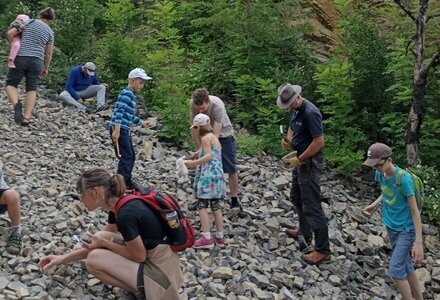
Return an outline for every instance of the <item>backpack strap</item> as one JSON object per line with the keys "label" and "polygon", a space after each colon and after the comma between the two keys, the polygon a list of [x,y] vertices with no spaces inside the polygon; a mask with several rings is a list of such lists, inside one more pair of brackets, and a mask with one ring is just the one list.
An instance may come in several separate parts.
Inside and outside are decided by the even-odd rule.
{"label": "backpack strap", "polygon": [[402,184],[402,178],[405,173],[409,173],[401,168],[396,175],[396,179],[395,184],[398,190],[401,194],[405,200],[407,200],[403,192]]}
{"label": "backpack strap", "polygon": [[405,172],[404,170],[400,169],[396,175],[396,182],[395,180],[396,188],[397,186],[400,190],[401,186],[402,178]]}
{"label": "backpack strap", "polygon": [[130,194],[123,197],[124,198],[119,199],[115,206],[115,215],[117,216],[119,210],[123,205],[129,201],[136,199],[143,200],[139,198],[139,196],[132,194]]}

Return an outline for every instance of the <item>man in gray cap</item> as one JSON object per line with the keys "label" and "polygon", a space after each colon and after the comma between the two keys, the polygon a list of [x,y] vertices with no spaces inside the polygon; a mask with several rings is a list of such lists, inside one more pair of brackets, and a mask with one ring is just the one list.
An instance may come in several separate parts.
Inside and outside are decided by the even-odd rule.
{"label": "man in gray cap", "polygon": [[85,105],[85,99],[97,96],[97,107],[96,112],[98,112],[106,109],[108,107],[105,103],[105,96],[107,85],[105,84],[101,84],[96,75],[96,65],[92,62],[88,62],[82,65],[76,66],[70,69],[64,92],[63,91],[59,96],[62,101],[67,104],[76,107],[76,108],[90,113],[91,109]]}
{"label": "man in gray cap", "polygon": [[317,264],[331,259],[328,232],[328,227],[326,217],[321,206],[320,177],[324,166],[322,149],[324,145],[324,139],[321,113],[315,105],[309,101],[301,97],[301,86],[285,83],[278,88],[278,92],[277,105],[283,109],[291,109],[290,123],[287,136],[282,138],[282,145],[285,150],[295,150],[297,155],[284,161],[288,168],[293,168],[292,173],[292,184],[290,194],[291,200],[295,206],[298,215],[299,223],[299,229],[288,229],[285,233],[290,237],[297,239],[301,236],[310,244],[314,235],[315,239],[314,250],[309,247],[303,250],[310,249],[302,256],[303,260],[310,264]]}

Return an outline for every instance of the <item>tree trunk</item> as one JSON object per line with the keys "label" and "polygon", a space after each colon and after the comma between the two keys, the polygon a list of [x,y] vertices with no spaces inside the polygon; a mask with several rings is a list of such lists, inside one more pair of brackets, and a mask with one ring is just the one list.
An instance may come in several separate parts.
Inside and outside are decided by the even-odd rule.
{"label": "tree trunk", "polygon": [[429,67],[425,68],[423,63],[424,57],[426,31],[427,13],[428,4],[429,0],[419,0],[419,13],[415,19],[416,27],[416,32],[414,36],[414,40],[415,42],[413,50],[414,59],[413,62],[414,67],[413,88],[411,106],[410,112],[408,118],[404,137],[406,146],[406,158],[409,165],[414,166],[421,163],[418,152],[418,147],[421,135],[420,132],[426,110],[425,105],[425,97],[427,85],[427,74]]}
{"label": "tree trunk", "polygon": [[408,165],[414,166],[421,163],[418,153],[418,145],[421,137],[420,133],[420,129],[424,118],[425,112],[425,102],[424,100],[426,91],[426,87],[427,83],[425,78],[421,84],[413,84],[412,104],[408,118],[404,137],[406,146],[406,157]]}

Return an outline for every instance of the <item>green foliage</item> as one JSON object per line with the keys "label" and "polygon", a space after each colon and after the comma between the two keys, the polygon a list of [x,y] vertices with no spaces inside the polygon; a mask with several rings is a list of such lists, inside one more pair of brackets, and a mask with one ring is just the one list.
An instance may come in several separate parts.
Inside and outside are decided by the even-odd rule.
{"label": "green foliage", "polygon": [[326,159],[331,163],[335,164],[337,170],[343,174],[349,174],[359,169],[360,165],[359,161],[362,159],[364,150],[367,147],[368,141],[365,135],[357,124],[359,113],[352,97],[352,91],[355,79],[352,75],[352,64],[346,61],[339,62],[337,59],[326,65],[319,66],[314,78],[318,82],[317,89],[319,94],[322,98],[318,102],[324,116],[326,147],[325,146]]}
{"label": "green foliage", "polygon": [[256,156],[260,154],[263,150],[265,142],[261,137],[255,135],[251,135],[247,133],[238,133],[236,136],[237,152],[243,154],[251,156]]}
{"label": "green foliage", "polygon": [[262,125],[280,121],[285,112],[277,111],[275,106],[276,90],[279,85],[285,82],[289,82],[301,84],[305,91],[309,90],[314,67],[309,51],[305,48],[301,39],[301,29],[292,27],[288,22],[288,18],[283,18],[283,14],[292,11],[293,7],[300,9],[294,1],[285,1],[281,3],[265,0],[252,2],[234,1],[236,2],[219,1],[215,2],[195,1],[182,6],[180,24],[181,31],[184,35],[182,40],[187,43],[193,62],[191,68],[189,89],[204,86],[230,104],[232,108],[231,115],[235,121],[250,129],[254,133],[266,136],[268,131],[260,132]]}
{"label": "green foliage", "polygon": [[12,21],[14,21],[18,14],[25,14],[32,18],[33,7],[28,4],[30,3],[25,3],[21,1],[16,2],[7,0],[0,0],[0,14],[0,25],[4,30],[5,33],[7,29]]}
{"label": "green foliage", "polygon": [[160,106],[153,106],[153,109],[160,112],[161,120],[164,126],[162,130],[159,132],[159,136],[167,140],[172,141],[178,144],[182,144],[182,143],[187,145],[191,144],[190,128],[189,115],[189,99],[183,95],[181,95],[177,97],[168,97],[162,102]]}
{"label": "green foliage", "polygon": [[426,216],[434,225],[440,226],[440,190],[438,187],[438,183],[440,180],[440,172],[436,169],[432,167],[424,166],[419,166],[411,169],[412,172],[421,178],[424,184],[424,196],[422,200],[422,215]]}
{"label": "green foliage", "polygon": [[365,140],[354,129],[348,128],[343,140],[339,136],[335,136],[331,133],[325,136],[326,144],[324,151],[326,161],[328,161],[330,165],[334,166],[339,174],[346,175],[352,175],[360,169],[362,160],[364,156],[365,150],[360,150],[354,151],[349,147],[355,145],[356,141],[360,143],[365,143]]}
{"label": "green foliage", "polygon": [[38,2],[38,9],[50,6],[55,10],[56,19],[52,26],[55,36],[55,47],[53,57],[48,76],[42,78],[43,83],[56,89],[61,90],[65,83],[69,69],[74,66],[90,60],[94,61],[95,54],[94,50],[94,46],[96,42],[94,21],[101,15],[102,7],[98,4],[97,0],[78,0],[74,1],[64,0],[43,0]]}

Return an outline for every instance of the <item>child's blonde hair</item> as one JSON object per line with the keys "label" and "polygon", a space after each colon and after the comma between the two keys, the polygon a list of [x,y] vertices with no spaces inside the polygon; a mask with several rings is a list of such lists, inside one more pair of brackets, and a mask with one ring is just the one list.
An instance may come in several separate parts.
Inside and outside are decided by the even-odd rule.
{"label": "child's blonde hair", "polygon": [[207,124],[205,125],[199,126],[199,135],[204,135],[208,133],[212,133],[213,131],[211,124]]}

